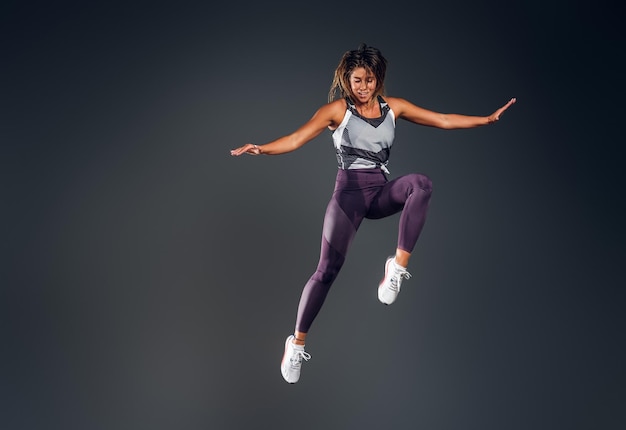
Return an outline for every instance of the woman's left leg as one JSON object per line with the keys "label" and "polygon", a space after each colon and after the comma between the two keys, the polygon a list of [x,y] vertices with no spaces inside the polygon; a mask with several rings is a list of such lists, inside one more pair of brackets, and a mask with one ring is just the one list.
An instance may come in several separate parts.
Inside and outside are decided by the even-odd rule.
{"label": "woman's left leg", "polygon": [[395,179],[387,183],[381,190],[365,217],[375,219],[386,217],[401,211],[398,234],[397,247],[394,257],[390,257],[385,264],[385,275],[379,286],[378,292],[379,300],[387,305],[394,302],[400,289],[402,279],[410,277],[407,269],[411,254],[425,223],[428,208],[432,192],[432,182],[428,177],[422,174],[408,174]]}
{"label": "woman's left leg", "polygon": [[396,255],[402,259],[407,259],[413,250],[425,223],[432,191],[432,181],[426,175],[414,173],[399,177],[385,184],[372,204],[365,218],[377,219],[389,216],[401,211],[398,234],[397,247],[399,251]]}

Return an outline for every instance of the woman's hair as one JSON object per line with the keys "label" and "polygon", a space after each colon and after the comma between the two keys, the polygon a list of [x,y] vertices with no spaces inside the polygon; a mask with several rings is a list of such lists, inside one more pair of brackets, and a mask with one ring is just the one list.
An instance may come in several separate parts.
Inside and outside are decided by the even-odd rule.
{"label": "woman's hair", "polygon": [[345,52],[343,55],[339,64],[335,70],[333,79],[328,96],[328,101],[331,102],[337,98],[337,94],[340,98],[351,97],[350,82],[350,76],[355,68],[362,67],[375,76],[377,81],[377,87],[375,91],[375,97],[384,95],[384,83],[387,61],[383,56],[380,50],[362,43],[358,49]]}

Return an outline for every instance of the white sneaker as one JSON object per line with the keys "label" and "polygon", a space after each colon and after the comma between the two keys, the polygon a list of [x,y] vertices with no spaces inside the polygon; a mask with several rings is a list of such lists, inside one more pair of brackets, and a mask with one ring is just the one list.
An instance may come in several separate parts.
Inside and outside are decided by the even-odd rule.
{"label": "white sneaker", "polygon": [[393,256],[386,259],[385,270],[385,274],[378,288],[378,297],[381,302],[387,305],[392,304],[396,299],[399,293],[402,281],[402,279],[409,279],[411,276],[409,272],[404,268],[400,266],[395,262],[395,258]]}
{"label": "white sneaker", "polygon": [[302,360],[308,361],[311,357],[310,354],[306,353],[303,345],[297,345],[293,343],[295,336],[291,335],[287,337],[285,344],[285,349],[281,364],[281,372],[283,377],[287,382],[292,384],[298,382],[300,376]]}

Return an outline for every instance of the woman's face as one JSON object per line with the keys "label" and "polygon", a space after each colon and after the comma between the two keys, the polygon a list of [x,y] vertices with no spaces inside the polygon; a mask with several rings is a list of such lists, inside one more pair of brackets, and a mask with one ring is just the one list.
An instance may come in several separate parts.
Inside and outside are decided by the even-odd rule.
{"label": "woman's face", "polygon": [[373,74],[362,67],[357,67],[352,72],[350,76],[350,86],[352,94],[356,101],[360,103],[367,103],[372,100],[373,97],[377,88],[377,79]]}

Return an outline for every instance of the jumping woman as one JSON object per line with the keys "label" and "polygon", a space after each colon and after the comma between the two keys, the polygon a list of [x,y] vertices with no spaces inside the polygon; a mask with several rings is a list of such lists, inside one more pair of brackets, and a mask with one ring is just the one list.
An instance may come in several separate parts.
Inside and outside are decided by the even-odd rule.
{"label": "jumping woman", "polygon": [[282,376],[289,383],[296,383],[300,377],[302,361],[311,357],[304,349],[307,334],[344,262],[351,243],[363,219],[381,219],[400,212],[397,248],[384,264],[384,276],[378,287],[378,298],[383,304],[390,305],[396,300],[403,280],[411,276],[407,270],[410,257],[425,222],[432,190],[431,180],[423,174],[413,173],[390,180],[387,165],[393,141],[397,119],[403,119],[416,124],[444,129],[472,128],[495,123],[516,100],[512,99],[489,116],[475,116],[439,113],[419,107],[404,99],[386,96],[384,85],[387,62],[379,50],[363,44],[358,49],[345,52],[335,71],[328,98],[329,102],[317,110],[312,118],[294,132],[263,145],[249,143],[231,151],[231,155],[277,155],[295,151],[327,129],[331,131],[338,163],[338,169],[334,191],[327,206],[323,226],[320,255],[317,268],[303,288],[298,307],[294,333],[287,337],[281,367]]}

